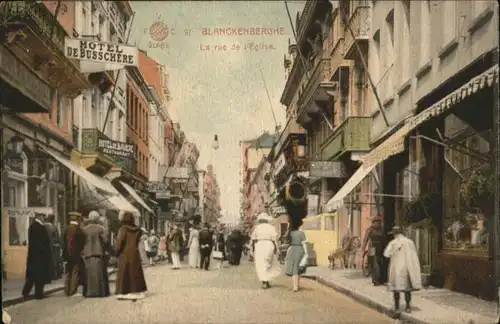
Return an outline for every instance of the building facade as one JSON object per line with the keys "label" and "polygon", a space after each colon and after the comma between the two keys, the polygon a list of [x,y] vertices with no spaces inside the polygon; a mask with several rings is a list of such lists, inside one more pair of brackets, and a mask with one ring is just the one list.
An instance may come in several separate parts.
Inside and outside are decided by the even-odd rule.
{"label": "building facade", "polygon": [[[5,23],[17,27],[8,29],[0,28],[0,103],[1,107],[0,134],[2,153],[1,161],[2,183],[1,193],[2,219],[2,239],[3,267],[8,279],[24,279],[27,248],[28,228],[36,213],[55,216],[55,225],[59,228],[64,227],[67,222],[67,212],[73,208],[73,196],[72,175],[60,160],[70,161],[73,144],[73,130],[72,125],[73,113],[72,100],[91,85],[86,76],[80,72],[78,62],[66,58],[64,54],[64,36],[74,28],[74,7],[69,3],[65,13],[56,20],[53,16],[53,9],[43,3],[6,2],[0,4],[0,11],[12,14],[4,15]],[[42,17],[38,20],[30,20],[31,16]]]}
{"label": "building facade", "polygon": [[[288,78],[282,101],[307,133],[307,158],[310,162],[309,171],[313,175],[313,162],[336,162],[339,167],[334,175],[334,164],[330,164],[331,175],[310,176],[310,193],[320,194],[320,205],[324,211],[336,213],[341,237],[347,232],[362,238],[374,215],[382,215],[386,232],[396,225],[403,226],[418,247],[425,282],[490,299],[494,297],[492,254],[490,228],[492,193],[486,190],[480,195],[468,190],[479,180],[489,183],[492,172],[490,159],[484,159],[494,148],[491,135],[493,115],[493,90],[498,78],[498,69],[493,60],[493,50],[499,46],[496,25],[499,7],[492,1],[459,2],[413,1],[309,1],[295,21],[299,44],[291,46],[290,57],[285,60]],[[274,170],[281,167],[274,147],[271,155]],[[472,107],[488,118],[480,119],[466,107]]]}
{"label": "building facade", "polygon": [[211,223],[215,223],[219,220],[220,216],[221,209],[220,202],[220,189],[217,180],[214,168],[210,163],[206,169],[204,181],[204,199],[203,203],[204,209],[203,214],[205,222]]}

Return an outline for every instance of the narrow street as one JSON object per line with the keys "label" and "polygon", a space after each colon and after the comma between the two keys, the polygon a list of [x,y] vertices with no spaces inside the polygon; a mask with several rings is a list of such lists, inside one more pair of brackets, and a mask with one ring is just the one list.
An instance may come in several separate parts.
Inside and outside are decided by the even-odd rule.
{"label": "narrow street", "polygon": [[172,271],[168,265],[159,265],[145,270],[146,278],[150,292],[147,298],[138,302],[120,301],[113,297],[101,299],[86,299],[82,297],[67,297],[61,292],[40,301],[33,300],[7,308],[13,324],[24,323],[36,324],[81,323],[159,323],[323,323],[392,323],[391,319],[373,310],[359,304],[347,297],[317,283],[306,279],[302,280],[302,291],[296,293],[292,292],[290,279],[283,276],[276,281],[270,290],[262,290],[257,282],[252,263],[244,262],[242,266],[206,272],[184,268],[178,271]]}

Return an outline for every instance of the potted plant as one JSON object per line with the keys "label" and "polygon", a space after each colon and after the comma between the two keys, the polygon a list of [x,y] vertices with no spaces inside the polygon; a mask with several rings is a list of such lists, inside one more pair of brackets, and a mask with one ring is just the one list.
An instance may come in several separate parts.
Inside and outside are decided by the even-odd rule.
{"label": "potted plant", "polygon": [[461,183],[460,190],[460,198],[469,211],[477,213],[481,212],[489,215],[493,206],[494,192],[494,172],[490,172],[490,168],[482,170],[477,169],[472,172],[469,178]]}

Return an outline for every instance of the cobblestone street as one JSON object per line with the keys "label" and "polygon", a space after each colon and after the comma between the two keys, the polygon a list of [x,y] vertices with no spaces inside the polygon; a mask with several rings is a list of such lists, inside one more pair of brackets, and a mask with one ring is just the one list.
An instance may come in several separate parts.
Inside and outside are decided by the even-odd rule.
{"label": "cobblestone street", "polygon": [[36,324],[81,323],[159,323],[323,323],[392,323],[391,319],[315,282],[306,279],[302,280],[302,291],[294,294],[291,290],[291,280],[286,277],[279,278],[270,290],[261,290],[253,269],[253,264],[245,262],[241,267],[225,268],[207,272],[183,268],[178,271],[171,270],[169,266],[163,265],[145,269],[149,292],[147,298],[138,302],[120,301],[113,297],[102,299],[85,299],[81,297],[66,297],[60,292],[40,301],[33,300],[7,308],[13,324],[24,323]]}

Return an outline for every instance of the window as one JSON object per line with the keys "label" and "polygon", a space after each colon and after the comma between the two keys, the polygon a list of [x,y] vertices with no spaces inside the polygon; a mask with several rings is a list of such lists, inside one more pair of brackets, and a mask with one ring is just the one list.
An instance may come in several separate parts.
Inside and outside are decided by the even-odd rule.
{"label": "window", "polygon": [[306,218],[306,219],[303,220],[303,224],[301,228],[301,230],[309,231],[314,230],[321,230],[322,220],[322,218],[321,217],[313,216],[314,218],[310,220]]}
{"label": "window", "polygon": [[9,245],[13,246],[18,245],[26,245],[28,242],[28,229],[30,225],[34,218],[34,213],[25,212],[24,210],[17,210],[13,209],[7,211],[9,223]]}
{"label": "window", "polygon": [[[492,146],[488,140],[492,138],[492,129],[475,130],[454,115],[450,115],[445,120],[445,136],[451,140],[451,148],[445,149],[445,168],[443,178],[443,209],[444,217],[443,240],[445,249],[470,250],[487,253],[489,244],[489,230],[493,212],[493,180],[492,173],[493,165],[487,157],[491,154]],[[460,145],[460,152],[454,149],[452,145]]]}
{"label": "window", "polygon": [[410,44],[411,40],[410,33],[411,24],[410,17],[411,17],[410,12],[411,4],[409,0],[402,1],[403,11],[404,16],[402,20],[402,35],[400,39],[401,41],[401,46],[399,46],[401,52],[400,57],[399,67],[401,72],[401,82],[403,83],[410,79],[410,65],[409,63],[411,59]]}
{"label": "window", "polygon": [[421,21],[420,22],[420,54],[419,61],[420,67],[422,67],[429,62],[430,58],[431,42],[431,23],[430,2],[429,0],[425,0],[420,2]]}
{"label": "window", "polygon": [[61,128],[63,127],[63,104],[64,104],[63,100],[63,96],[58,91],[57,98],[57,103],[56,122],[58,127]]}
{"label": "window", "polygon": [[[374,50],[369,52],[372,53],[373,51],[373,58],[372,60],[373,64],[370,63],[370,69],[376,86],[380,85],[381,72],[380,72],[382,64],[381,60],[380,45],[380,30],[377,30],[374,34],[372,40],[374,45],[373,48]],[[372,107],[372,112],[376,110],[377,110],[376,105],[371,105]],[[373,95],[374,97],[373,92],[369,92]]]}
{"label": "window", "polygon": [[[442,46],[445,46],[451,42],[455,38],[456,34],[456,23],[457,25],[456,18],[457,18],[456,13],[456,9],[457,3],[454,1],[441,1],[442,9],[442,21],[443,39]],[[482,1],[477,1],[480,2]]]}

